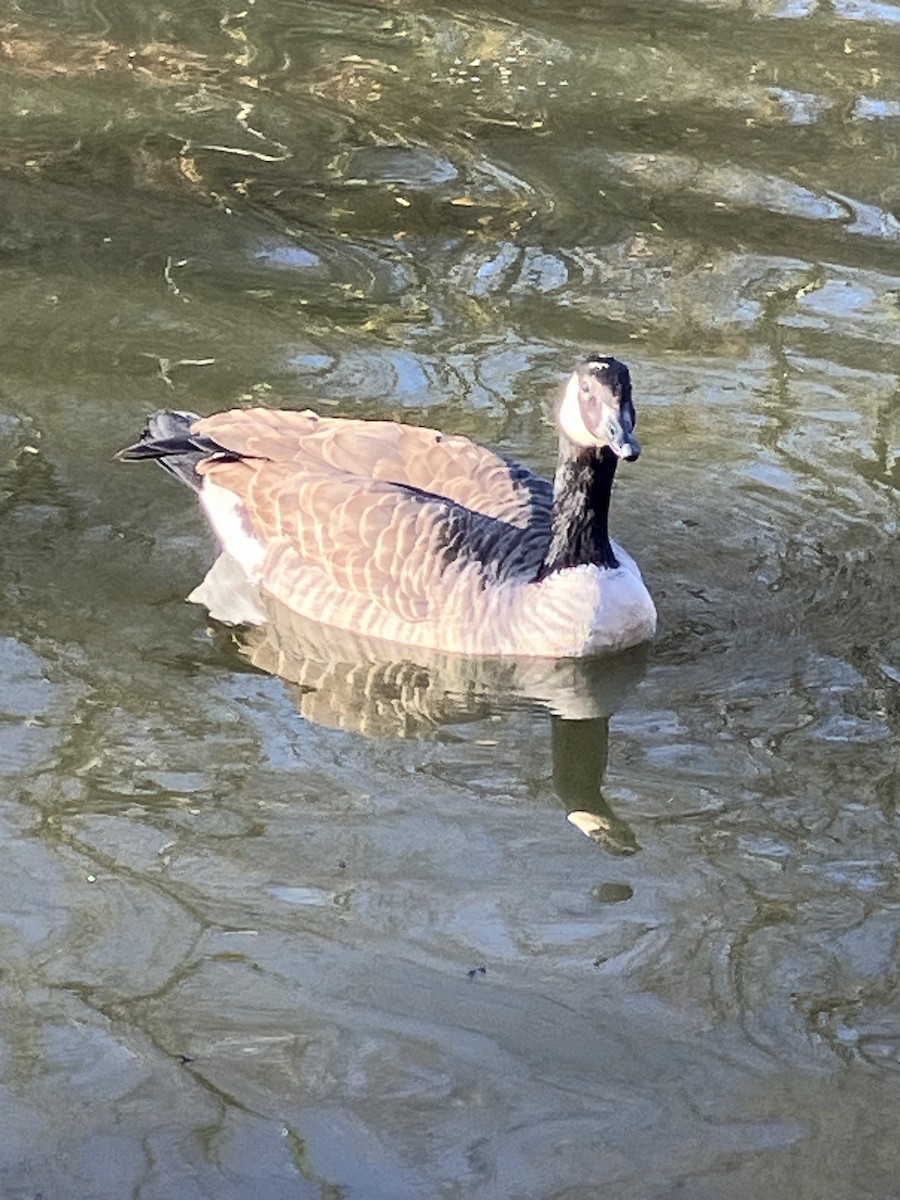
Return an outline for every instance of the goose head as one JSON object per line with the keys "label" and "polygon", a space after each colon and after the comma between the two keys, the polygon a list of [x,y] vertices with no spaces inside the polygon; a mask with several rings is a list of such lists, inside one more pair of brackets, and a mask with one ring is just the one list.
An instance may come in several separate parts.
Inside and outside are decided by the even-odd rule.
{"label": "goose head", "polygon": [[584,360],[570,377],[556,410],[556,421],[559,431],[559,459],[554,483],[550,538],[546,554],[538,574],[539,581],[567,568],[588,565],[614,569],[620,565],[609,536],[608,521],[611,492],[619,459],[635,461],[640,454],[640,445],[634,435],[635,416],[628,367],[609,355],[595,354]]}
{"label": "goose head", "polygon": [[606,450],[618,459],[633,460],[638,458],[641,448],[633,433],[636,417],[632,399],[630,374],[626,365],[609,355],[593,354],[580,364],[570,377],[556,412],[557,425],[564,438],[574,446],[583,449]]}

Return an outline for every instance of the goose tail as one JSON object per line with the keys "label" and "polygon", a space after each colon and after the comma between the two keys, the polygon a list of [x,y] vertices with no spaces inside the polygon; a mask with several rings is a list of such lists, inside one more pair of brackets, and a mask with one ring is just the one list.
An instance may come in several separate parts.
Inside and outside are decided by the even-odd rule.
{"label": "goose tail", "polygon": [[149,416],[147,426],[138,442],[119,451],[115,457],[121,461],[155,460],[167,471],[196,492],[200,491],[203,480],[197,469],[199,463],[212,455],[222,458],[234,456],[211,439],[191,432],[193,425],[200,419],[198,415],[187,411],[159,410]]}

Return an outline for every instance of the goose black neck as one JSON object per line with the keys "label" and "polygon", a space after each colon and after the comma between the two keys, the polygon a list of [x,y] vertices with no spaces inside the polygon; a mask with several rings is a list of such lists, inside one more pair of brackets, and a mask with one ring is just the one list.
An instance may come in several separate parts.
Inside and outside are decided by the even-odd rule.
{"label": "goose black neck", "polygon": [[619,566],[609,538],[608,520],[610,497],[618,459],[608,448],[575,449],[561,458],[555,481],[550,544],[538,577],[543,578],[557,571],[588,564],[611,569]]}

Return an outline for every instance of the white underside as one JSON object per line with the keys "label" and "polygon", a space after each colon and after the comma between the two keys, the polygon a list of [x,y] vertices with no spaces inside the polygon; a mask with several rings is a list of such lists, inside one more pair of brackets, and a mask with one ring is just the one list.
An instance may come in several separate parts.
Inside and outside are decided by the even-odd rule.
{"label": "white underside", "polygon": [[266,556],[266,549],[257,537],[243,503],[235,493],[214,483],[208,478],[204,478],[199,498],[209,521],[224,548],[237,563],[241,564],[248,576],[252,577],[261,570]]}
{"label": "white underside", "polygon": [[357,634],[300,616],[280,603],[267,598],[265,624],[240,631],[234,642],[255,666],[300,686],[293,697],[305,715],[318,723],[376,735],[402,733],[403,737],[418,729],[484,714],[484,705],[507,707],[525,698],[570,721],[594,720],[619,710],[644,673],[647,661],[646,646],[611,656],[572,658],[469,656],[406,646]]}
{"label": "white underside", "polygon": [[433,618],[411,622],[367,597],[339,588],[325,571],[304,566],[287,542],[267,547],[257,539],[236,495],[206,480],[200,499],[225,552],[189,599],[204,604],[214,618],[233,624],[263,624],[266,593],[301,615],[341,629],[405,645],[464,654],[559,658],[582,657],[641,644],[654,636],[657,613],[634,560],[616,545],[615,552],[621,567],[612,570],[586,565],[560,571],[537,583],[505,582],[484,588],[477,566],[452,567],[453,581],[445,601]]}

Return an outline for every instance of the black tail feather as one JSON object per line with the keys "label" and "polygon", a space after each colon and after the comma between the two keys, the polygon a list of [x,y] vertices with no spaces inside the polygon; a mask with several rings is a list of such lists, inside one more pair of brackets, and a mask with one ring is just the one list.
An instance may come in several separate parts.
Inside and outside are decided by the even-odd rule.
{"label": "black tail feather", "polygon": [[199,417],[193,413],[169,410],[160,410],[150,415],[147,426],[138,442],[118,452],[115,457],[121,461],[155,460],[165,469],[194,490],[199,491],[202,484],[202,478],[196,469],[199,462],[213,455],[220,457],[234,457],[210,438],[193,434],[190,430]]}

